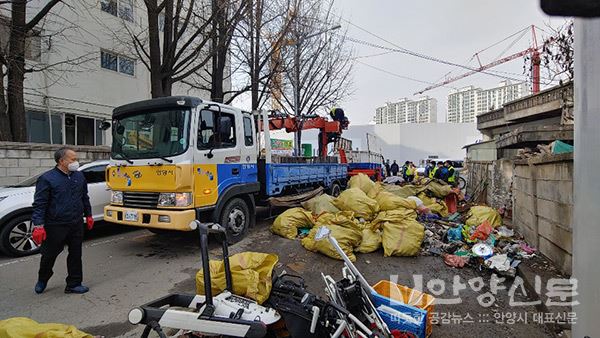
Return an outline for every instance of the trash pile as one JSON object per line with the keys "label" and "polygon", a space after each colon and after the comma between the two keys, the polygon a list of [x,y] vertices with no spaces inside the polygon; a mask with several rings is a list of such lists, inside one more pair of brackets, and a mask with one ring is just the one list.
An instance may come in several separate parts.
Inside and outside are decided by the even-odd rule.
{"label": "trash pile", "polygon": [[457,190],[453,190],[451,186],[432,180],[422,180],[416,185],[390,185],[372,182],[365,174],[359,174],[349,179],[349,188],[341,193],[337,198],[327,195],[320,195],[302,203],[302,207],[288,209],[276,218],[271,228],[273,233],[289,239],[301,238],[301,243],[307,250],[321,253],[336,259],[341,258],[328,242],[319,242],[314,240],[317,229],[324,225],[328,227],[346,254],[352,261],[356,260],[355,253],[371,253],[383,247],[384,256],[417,256],[421,251],[421,247],[425,234],[425,227],[418,220],[418,215],[437,215],[437,217],[447,217],[450,211],[444,199],[457,201],[462,198]]}
{"label": "trash pile", "polygon": [[486,268],[506,277],[515,277],[517,267],[523,259],[530,258],[534,255],[536,250],[530,246],[511,229],[502,225],[502,218],[500,213],[491,207],[478,205],[474,206],[464,206],[461,211],[453,214],[443,219],[437,219],[423,215],[419,220],[424,224],[426,237],[423,243],[422,254],[441,256],[445,264],[452,267],[461,268],[467,265],[480,269]]}
{"label": "trash pile", "polygon": [[517,158],[522,159],[526,159],[538,157],[546,155],[555,155],[559,154],[572,153],[574,150],[574,146],[559,140],[555,140],[549,144],[538,144],[534,149],[526,147],[518,150]]}
{"label": "trash pile", "polygon": [[351,261],[356,261],[356,253],[371,253],[383,247],[384,256],[402,256],[431,255],[440,256],[448,266],[459,268],[466,266],[493,270],[504,276],[515,276],[517,265],[524,259],[532,257],[536,251],[511,229],[502,225],[502,216],[498,211],[488,206],[468,204],[459,190],[441,181],[420,178],[413,184],[402,185],[375,183],[365,175],[361,174],[350,178],[349,188],[341,193],[337,198],[324,194],[302,203],[302,207],[288,209],[276,218],[271,228],[273,233],[289,239],[300,238],[302,244],[307,250],[320,253],[336,259],[341,259],[333,247],[326,242],[314,241],[315,233],[320,226],[327,226]]}

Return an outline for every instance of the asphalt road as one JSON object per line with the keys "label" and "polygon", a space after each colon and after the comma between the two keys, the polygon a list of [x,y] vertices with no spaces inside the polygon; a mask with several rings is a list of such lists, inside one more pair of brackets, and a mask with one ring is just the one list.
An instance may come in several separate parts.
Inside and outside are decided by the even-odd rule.
{"label": "asphalt road", "polygon": [[[63,293],[66,270],[66,253],[61,254],[55,267],[55,274],[43,295],[36,295],[33,290],[40,256],[16,259],[0,256],[0,319],[23,316],[42,322],[56,322],[72,324],[87,332],[108,337],[139,337],[142,329],[127,323],[127,313],[131,308],[173,292],[193,293],[195,289],[194,275],[201,266],[197,238],[191,234],[156,235],[144,230],[123,229],[107,223],[102,229],[94,230],[84,244],[84,283],[90,287],[90,292],[83,295],[68,295]],[[458,293],[461,303],[452,305],[436,305],[438,322],[447,322],[434,326],[433,337],[549,337],[551,333],[546,326],[532,322],[537,311],[533,306],[509,306],[510,298],[506,289],[492,292],[489,275],[467,268],[458,270],[445,266],[439,257],[384,258],[380,251],[371,254],[359,255],[356,264],[371,283],[397,275],[399,283],[410,286],[414,283],[414,275],[422,276],[424,283],[433,280],[446,282],[445,292],[438,298],[454,298],[451,286],[457,275],[462,283],[474,278],[483,277],[483,289],[477,292],[467,286]],[[341,274],[341,262],[304,250],[298,241],[292,241],[275,236],[268,231],[269,221],[260,221],[244,240],[230,248],[231,254],[246,251],[276,252],[281,259],[276,271],[284,270],[304,276],[313,292],[323,294],[322,271],[338,279]],[[507,313],[523,313],[529,322],[505,323]],[[482,307],[476,298],[489,291],[495,301],[488,307]]]}

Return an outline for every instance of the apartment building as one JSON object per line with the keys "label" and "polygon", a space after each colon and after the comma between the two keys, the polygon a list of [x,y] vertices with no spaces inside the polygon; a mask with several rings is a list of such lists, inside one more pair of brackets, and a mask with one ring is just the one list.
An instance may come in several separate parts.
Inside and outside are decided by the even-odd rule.
{"label": "apartment building", "polygon": [[414,123],[426,123],[437,122],[437,99],[426,96],[415,100],[411,100],[404,98],[396,102],[389,102],[384,106],[376,108],[375,117],[374,119],[376,124]]}

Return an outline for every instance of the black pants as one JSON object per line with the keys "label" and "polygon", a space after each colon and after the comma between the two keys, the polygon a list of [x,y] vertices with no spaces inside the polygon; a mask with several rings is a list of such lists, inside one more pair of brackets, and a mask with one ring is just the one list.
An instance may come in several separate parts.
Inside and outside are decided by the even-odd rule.
{"label": "black pants", "polygon": [[68,225],[49,225],[45,227],[47,238],[42,244],[41,249],[41,259],[40,263],[39,276],[38,280],[47,282],[53,274],[53,267],[57,257],[63,250],[65,245],[68,247],[67,267],[68,275],[66,279],[66,283],[68,287],[74,287],[82,284],[82,254],[83,226],[82,222]]}

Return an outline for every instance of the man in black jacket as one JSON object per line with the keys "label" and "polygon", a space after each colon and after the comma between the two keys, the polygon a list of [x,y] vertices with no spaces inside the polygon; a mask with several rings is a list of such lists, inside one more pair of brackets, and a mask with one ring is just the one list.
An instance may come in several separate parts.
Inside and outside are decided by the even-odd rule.
{"label": "man in black jacket", "polygon": [[57,166],[41,175],[37,181],[33,205],[32,223],[34,224],[33,238],[37,243],[41,243],[41,258],[37,284],[35,286],[35,292],[39,294],[44,291],[53,272],[53,267],[57,257],[67,244],[69,253],[67,259],[67,275],[65,293],[76,293],[81,294],[90,290],[82,284],[82,263],[83,217],[86,217],[87,228],[91,230],[93,226],[93,221],[87,188],[87,183],[83,174],[77,170],[79,166],[76,151],[64,146],[55,152],[54,156]]}

